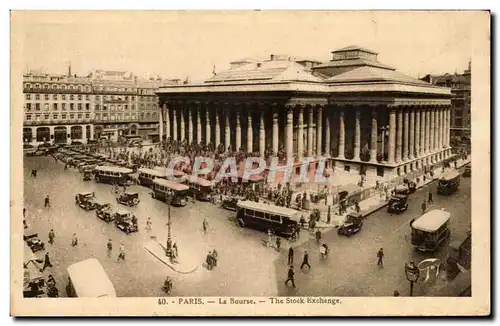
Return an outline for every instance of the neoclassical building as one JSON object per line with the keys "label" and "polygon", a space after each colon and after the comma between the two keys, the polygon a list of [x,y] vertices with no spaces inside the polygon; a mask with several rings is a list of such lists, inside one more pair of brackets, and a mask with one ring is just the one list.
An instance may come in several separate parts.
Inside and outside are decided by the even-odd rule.
{"label": "neoclassical building", "polygon": [[200,143],[224,144],[225,148],[241,149],[263,155],[266,149],[281,150],[298,162],[301,157],[327,157],[335,173],[360,174],[390,178],[418,170],[441,161],[451,154],[449,143],[451,92],[449,88],[439,87],[403,74],[377,60],[377,52],[354,46],[332,51],[332,60],[324,63],[311,60],[274,55],[264,60],[248,58],[232,62],[229,70],[218,73],[201,83],[161,86],[158,92],[161,109],[159,130],[162,139],[169,138]]}

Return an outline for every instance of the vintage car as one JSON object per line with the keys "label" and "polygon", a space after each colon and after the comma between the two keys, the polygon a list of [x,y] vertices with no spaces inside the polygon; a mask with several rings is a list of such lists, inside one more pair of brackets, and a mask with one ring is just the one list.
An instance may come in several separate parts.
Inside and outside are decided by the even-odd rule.
{"label": "vintage car", "polygon": [[95,208],[95,199],[94,201],[95,196],[93,192],[83,192],[75,195],[75,203],[82,208],[86,210],[91,210]]}
{"label": "vintage car", "polygon": [[117,202],[121,204],[129,206],[133,206],[138,205],[140,201],[139,198],[139,194],[135,192],[126,192],[119,194],[116,198]]}
{"label": "vintage car", "polygon": [[92,170],[85,170],[83,173],[83,181],[90,181],[92,178]]}
{"label": "vintage car", "polygon": [[346,218],[345,222],[338,228],[338,234],[341,235],[350,236],[354,234],[355,234],[361,230],[363,223],[363,216],[359,213],[349,213]]}
{"label": "vintage car", "polygon": [[389,213],[400,213],[405,211],[408,209],[408,205],[407,201],[408,197],[405,195],[396,194],[396,195],[391,196],[390,201],[389,199],[388,207],[387,209]]}
{"label": "vintage car", "polygon": [[467,166],[466,164],[464,171],[462,175],[464,177],[471,177],[471,166],[469,163]]}
{"label": "vintage car", "polygon": [[397,195],[409,195],[410,191],[408,186],[404,185],[399,185],[394,188],[394,194]]}
{"label": "vintage car", "polygon": [[96,216],[102,220],[106,221],[108,223],[114,221],[114,215],[111,210],[111,206],[110,204],[106,202],[97,201],[95,202],[96,210]]}
{"label": "vintage car", "polygon": [[417,189],[417,184],[415,182],[411,181],[408,183],[409,193],[414,193]]}
{"label": "vintage car", "polygon": [[237,197],[229,197],[225,199],[224,199],[221,204],[224,209],[235,211],[237,210],[237,204],[240,199],[241,201],[241,198]]}
{"label": "vintage car", "polygon": [[37,233],[33,233],[35,234],[27,235],[26,235],[23,237],[26,242],[28,246],[34,253],[38,251],[42,251],[45,250],[45,246],[44,244],[39,238]]}
{"label": "vintage car", "polygon": [[138,223],[137,219],[135,215],[127,211],[123,211],[121,210],[114,213],[115,226],[116,224],[117,228],[123,231],[127,234],[134,232],[138,232]]}

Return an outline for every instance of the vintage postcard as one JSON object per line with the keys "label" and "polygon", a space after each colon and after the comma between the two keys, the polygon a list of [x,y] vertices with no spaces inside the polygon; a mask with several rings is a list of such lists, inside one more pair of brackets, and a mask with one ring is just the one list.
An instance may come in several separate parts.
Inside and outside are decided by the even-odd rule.
{"label": "vintage postcard", "polygon": [[484,11],[38,11],[11,11],[11,314],[17,316],[459,316],[490,314],[490,12]]}

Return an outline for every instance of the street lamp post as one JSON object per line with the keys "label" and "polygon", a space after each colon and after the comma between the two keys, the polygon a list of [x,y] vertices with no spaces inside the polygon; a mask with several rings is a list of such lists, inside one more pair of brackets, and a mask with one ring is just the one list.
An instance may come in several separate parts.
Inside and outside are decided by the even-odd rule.
{"label": "street lamp post", "polygon": [[169,195],[167,195],[166,200],[168,207],[168,223],[167,221],[168,233],[166,247],[166,256],[172,259],[172,248],[171,229],[171,196]]}
{"label": "street lamp post", "polygon": [[405,264],[405,272],[407,280],[410,282],[410,296],[413,296],[413,291],[414,283],[418,280],[420,271],[418,267],[414,264],[413,260],[411,260]]}

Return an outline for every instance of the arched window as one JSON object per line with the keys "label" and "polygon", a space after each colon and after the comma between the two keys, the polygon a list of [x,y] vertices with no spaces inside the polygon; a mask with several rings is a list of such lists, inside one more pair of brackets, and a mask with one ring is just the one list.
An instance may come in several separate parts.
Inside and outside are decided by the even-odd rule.
{"label": "arched window", "polygon": [[78,84],[77,89],[80,93],[81,91],[81,86],[79,85]]}
{"label": "arched window", "polygon": [[72,84],[71,86],[70,84],[69,89],[72,90],[74,89]]}
{"label": "arched window", "polygon": [[40,88],[40,84],[35,84],[35,88],[38,89]]}
{"label": "arched window", "polygon": [[55,84],[53,84],[52,87],[53,89],[57,89],[57,85]]}
{"label": "arched window", "polygon": [[43,87],[45,89],[49,89],[49,85],[48,84],[44,84]]}
{"label": "arched window", "polygon": [[65,85],[61,85],[61,89],[64,90],[66,89],[66,86]]}
{"label": "arched window", "polygon": [[31,88],[31,84],[28,83],[26,84],[25,85],[26,88]]}

